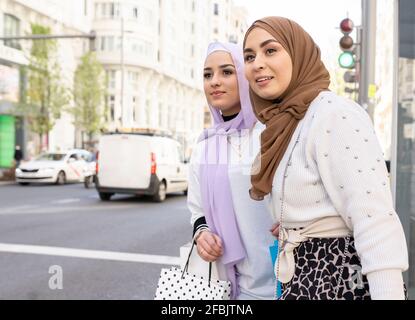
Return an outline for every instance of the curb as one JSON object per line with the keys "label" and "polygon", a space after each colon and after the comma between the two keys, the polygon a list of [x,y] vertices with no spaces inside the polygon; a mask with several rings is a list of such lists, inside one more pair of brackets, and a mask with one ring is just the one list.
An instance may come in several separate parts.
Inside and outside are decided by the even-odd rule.
{"label": "curb", "polygon": [[0,181],[0,186],[11,185],[13,185],[17,183],[14,181]]}

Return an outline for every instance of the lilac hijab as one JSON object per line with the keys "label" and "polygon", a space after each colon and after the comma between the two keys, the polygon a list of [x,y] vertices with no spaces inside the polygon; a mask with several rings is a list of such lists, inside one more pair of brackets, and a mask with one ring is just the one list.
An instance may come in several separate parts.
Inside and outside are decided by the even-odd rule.
{"label": "lilac hijab", "polygon": [[[232,284],[232,300],[239,296],[239,289],[237,283],[235,265],[246,257],[245,249],[237,225],[228,175],[228,142],[227,137],[244,129],[251,129],[257,120],[254,115],[249,95],[249,85],[244,76],[244,64],[242,47],[231,43],[214,42],[209,45],[207,52],[207,56],[216,51],[224,51],[230,53],[235,66],[238,83],[241,109],[237,117],[229,121],[224,121],[219,110],[209,105],[210,110],[215,124],[210,128],[205,130],[199,138],[199,142],[206,140],[200,166],[200,180],[203,209],[208,227],[222,239],[224,253],[220,261],[225,265],[228,278]],[[250,197],[247,189],[246,196]]]}

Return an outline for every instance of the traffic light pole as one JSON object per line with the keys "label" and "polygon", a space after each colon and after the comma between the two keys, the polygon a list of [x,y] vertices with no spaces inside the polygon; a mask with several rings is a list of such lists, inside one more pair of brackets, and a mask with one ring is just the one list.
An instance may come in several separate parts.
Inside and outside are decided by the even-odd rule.
{"label": "traffic light pole", "polygon": [[369,97],[369,86],[375,84],[375,61],[376,39],[376,0],[362,0],[362,18],[361,43],[361,54],[359,66],[360,79],[359,84],[359,96],[358,100],[359,104],[366,108],[368,113],[373,121],[374,111],[374,107],[373,97]]}
{"label": "traffic light pole", "polygon": [[90,40],[90,50],[93,51],[95,50],[95,43],[94,43],[96,36],[96,32],[92,31],[88,34],[84,34],[84,35],[80,34],[74,35],[44,35],[40,34],[27,36],[18,36],[4,37],[0,37],[0,41],[3,40],[3,41],[12,40],[40,40],[59,39],[80,38],[89,38]]}

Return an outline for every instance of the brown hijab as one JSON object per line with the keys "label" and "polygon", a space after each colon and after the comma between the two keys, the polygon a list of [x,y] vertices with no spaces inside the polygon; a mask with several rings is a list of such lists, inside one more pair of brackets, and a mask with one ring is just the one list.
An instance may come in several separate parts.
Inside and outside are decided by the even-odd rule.
{"label": "brown hijab", "polygon": [[250,191],[251,197],[256,200],[262,200],[265,195],[271,192],[274,175],[299,122],[303,118],[311,103],[321,91],[327,90],[330,83],[330,76],[321,59],[320,50],[308,33],[297,23],[286,18],[278,17],[268,17],[255,21],[245,34],[244,45],[251,30],[258,27],[263,29],[269,33],[281,44],[291,57],[293,68],[291,81],[287,89],[277,100],[273,101],[263,99],[257,95],[250,89],[250,95],[256,117],[267,126],[261,135],[261,150],[255,162],[259,160],[261,166],[258,174],[251,176],[252,187]]}

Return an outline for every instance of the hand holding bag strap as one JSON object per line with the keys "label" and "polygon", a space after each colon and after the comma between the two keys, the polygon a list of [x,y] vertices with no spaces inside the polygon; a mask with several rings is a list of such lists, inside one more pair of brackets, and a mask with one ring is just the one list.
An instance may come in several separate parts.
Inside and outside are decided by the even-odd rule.
{"label": "hand holding bag strap", "polygon": [[[184,273],[187,272],[188,272],[188,268],[190,260],[191,255],[194,247],[195,245],[195,241],[192,241],[192,244],[191,249],[188,256],[185,266],[183,270],[181,278],[183,279],[184,277]],[[210,286],[211,280],[212,266],[212,262],[209,262],[209,279],[208,277],[209,284],[209,288]]]}

